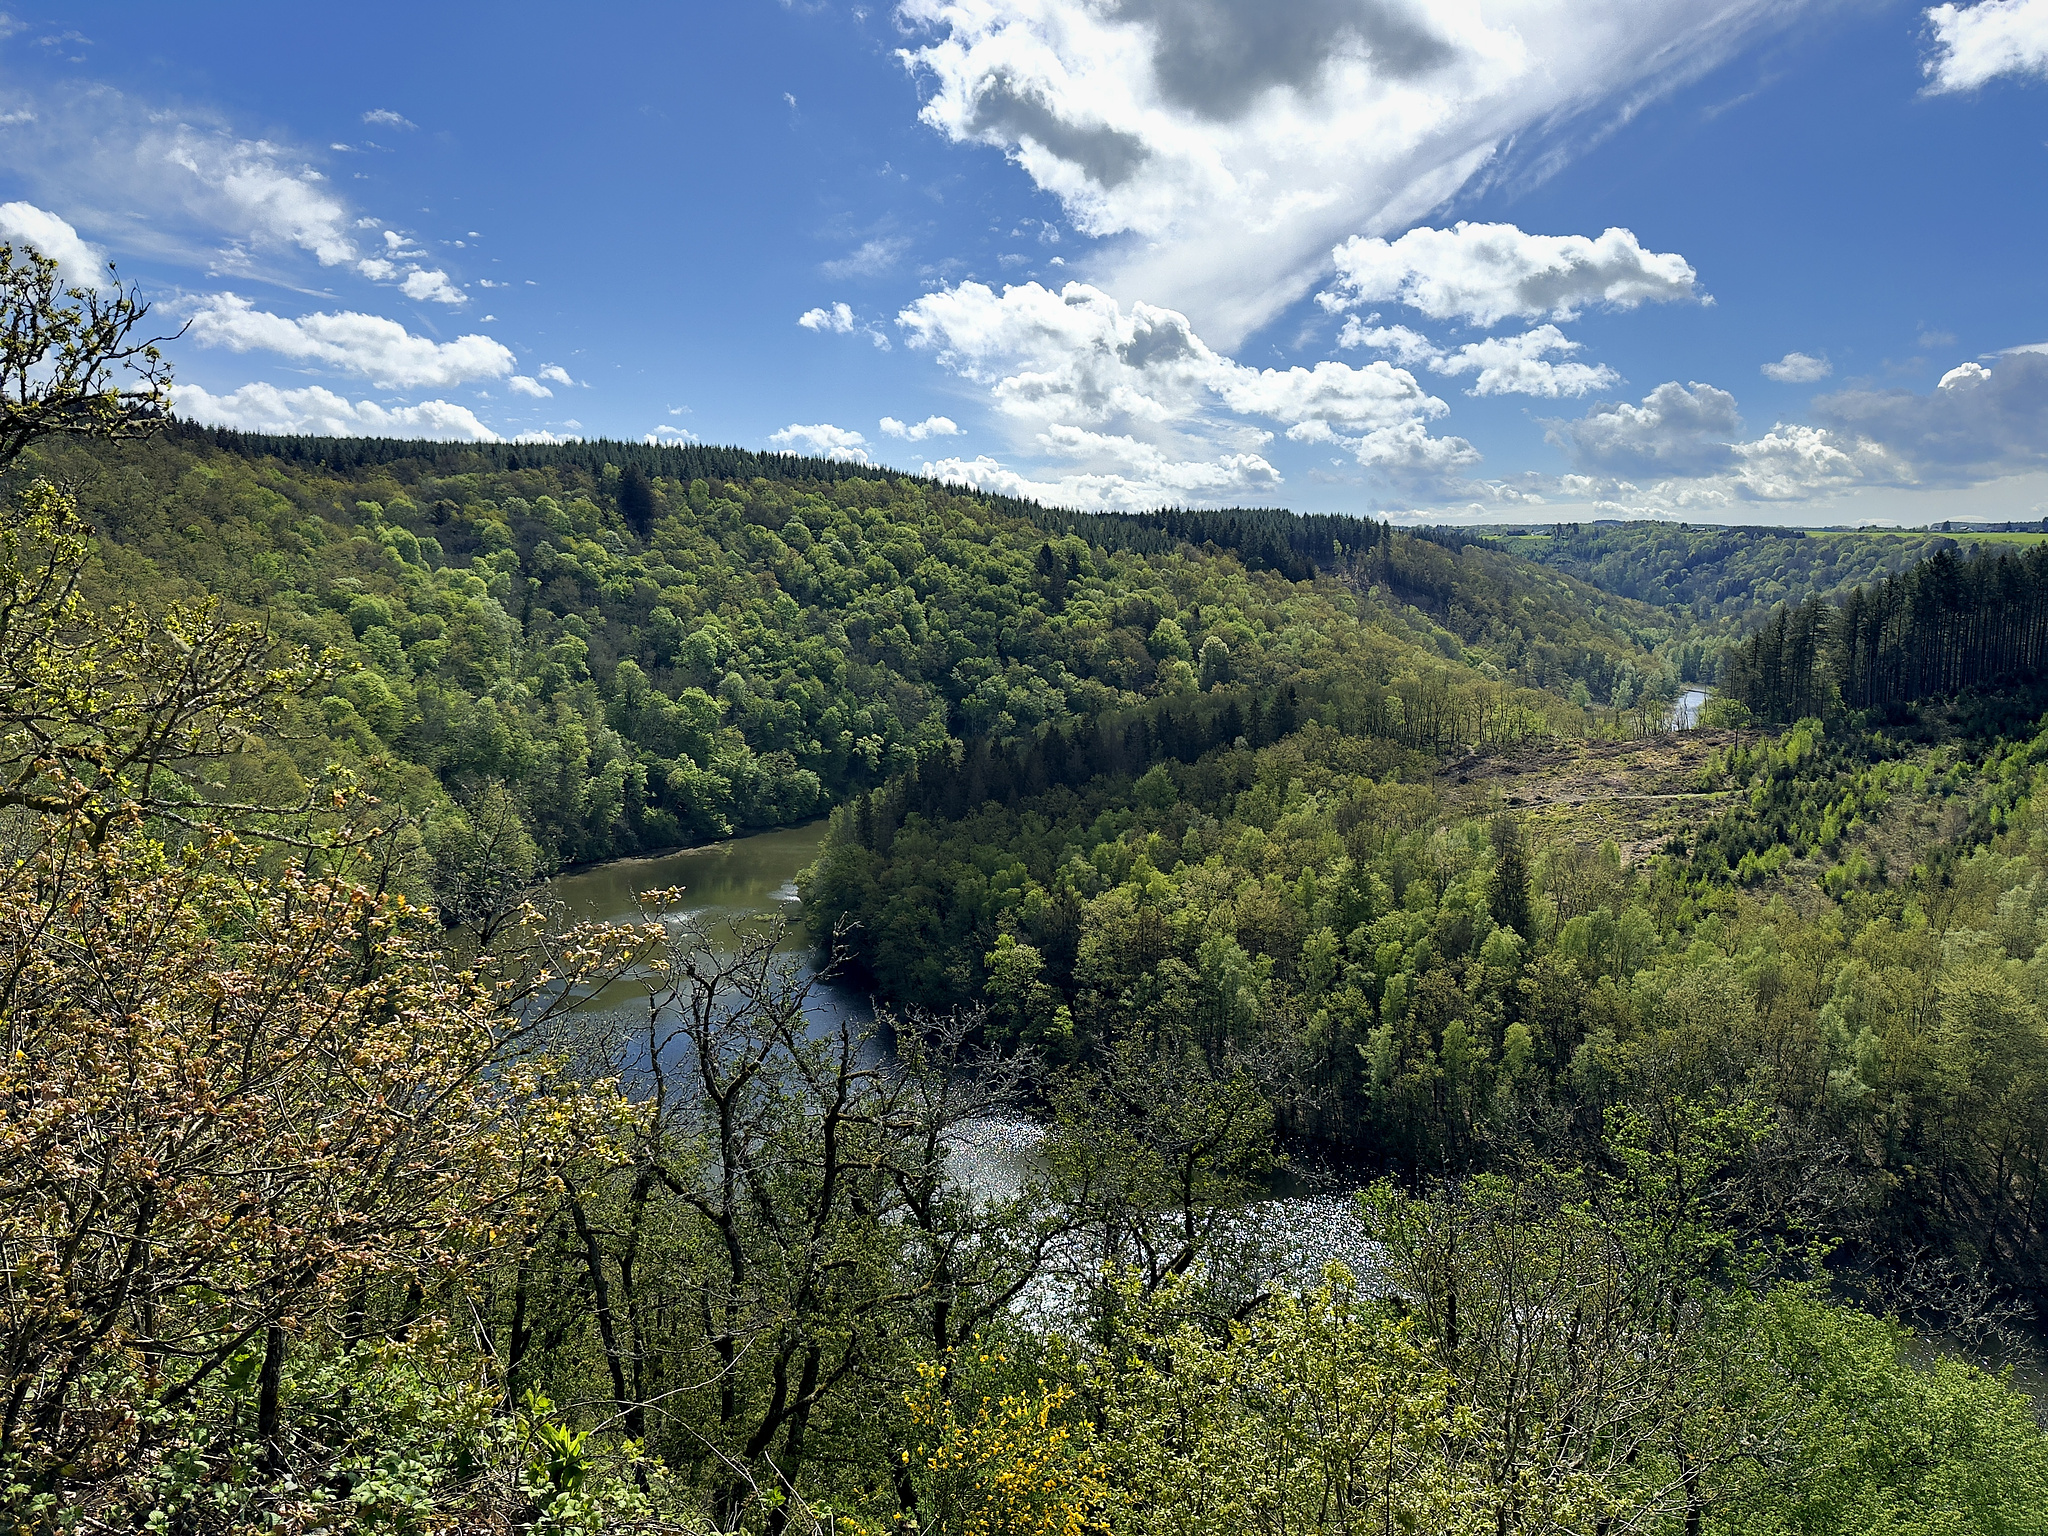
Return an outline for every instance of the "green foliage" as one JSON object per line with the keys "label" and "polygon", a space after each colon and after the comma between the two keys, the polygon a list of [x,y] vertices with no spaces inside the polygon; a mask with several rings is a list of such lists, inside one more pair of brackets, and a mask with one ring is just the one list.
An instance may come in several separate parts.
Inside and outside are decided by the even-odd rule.
{"label": "green foliage", "polygon": [[181,430],[147,446],[42,449],[44,468],[91,484],[89,511],[102,537],[90,599],[200,591],[217,595],[229,617],[260,614],[273,636],[335,657],[341,676],[284,723],[296,774],[311,779],[331,759],[357,769],[427,828],[470,810],[493,783],[506,787],[546,861],[584,861],[805,819],[963,739],[1027,739],[1046,728],[1229,683],[1254,689],[1470,667],[1524,686],[1649,666],[1636,630],[1591,616],[1563,585],[1532,587],[1500,561],[1447,598],[1462,556],[1381,529],[1321,577],[1297,581],[1131,521],[1068,518],[896,476],[671,479],[659,454],[619,451],[627,471],[607,476],[584,450],[389,454],[373,444],[309,446]]}
{"label": "green foliage", "polygon": [[1728,658],[1724,688],[1759,719],[1780,721],[1850,710],[1897,714],[1907,705],[1973,690],[2006,691],[2038,708],[2036,675],[2048,647],[2048,546],[2037,545],[2023,554],[1977,552],[1977,558],[1960,561],[1947,549],[1873,587],[1852,589],[1832,608],[1818,599],[1776,611],[1769,622]]}
{"label": "green foliage", "polygon": [[1906,569],[1943,550],[1956,551],[1959,542],[1942,534],[1814,531],[1779,528],[1705,527],[1651,522],[1608,522],[1511,533],[1490,541],[1516,555],[1569,574],[1597,588],[1663,609],[1685,612],[1707,631],[1701,646],[1682,659],[1684,681],[1712,681],[1713,635],[1740,634],[1777,603],[1797,606],[1810,597],[1836,598],[1857,587]]}

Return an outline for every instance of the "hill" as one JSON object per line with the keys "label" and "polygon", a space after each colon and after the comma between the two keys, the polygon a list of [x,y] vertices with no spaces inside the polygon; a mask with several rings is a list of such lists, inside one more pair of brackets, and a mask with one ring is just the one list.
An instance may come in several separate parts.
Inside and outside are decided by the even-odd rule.
{"label": "hill", "polygon": [[74,482],[102,539],[94,592],[107,601],[206,591],[336,660],[338,677],[248,775],[307,775],[330,756],[364,773],[415,820],[430,852],[463,835],[467,808],[506,791],[546,863],[600,859],[804,819],[963,740],[1015,738],[1209,688],[1413,687],[1460,701],[1456,719],[1475,722],[1505,701],[1576,730],[1580,702],[1629,705],[1664,678],[1668,619],[1497,551],[1447,547],[1373,523],[1257,511],[1115,517],[1061,512],[863,467],[713,448],[618,444],[452,445],[345,439],[272,439],[183,427],[146,444],[45,447],[20,469]]}

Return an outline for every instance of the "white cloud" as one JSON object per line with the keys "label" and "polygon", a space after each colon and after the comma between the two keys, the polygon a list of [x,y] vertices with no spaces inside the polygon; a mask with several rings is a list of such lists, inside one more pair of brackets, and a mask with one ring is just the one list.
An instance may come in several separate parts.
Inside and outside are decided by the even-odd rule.
{"label": "white cloud", "polygon": [[892,417],[882,417],[879,426],[884,435],[918,443],[933,437],[949,437],[961,435],[962,429],[948,417],[934,414],[915,424],[909,424]]}
{"label": "white cloud", "polygon": [[1881,446],[1867,439],[1842,436],[1822,428],[1780,423],[1760,439],[1731,445],[1737,462],[1732,479],[1746,498],[1767,501],[1795,500],[1869,480],[1895,480],[1899,470]]}
{"label": "white cloud", "polygon": [[941,481],[1057,506],[1106,510],[1139,510],[1188,501],[1240,500],[1271,495],[1281,478],[1264,459],[1254,454],[1228,455],[1216,462],[1177,461],[1133,439],[1073,432],[1069,449],[1079,448],[1109,468],[1071,470],[1037,479],[985,455],[972,460],[953,458],[923,464],[923,473]]}
{"label": "white cloud", "polygon": [[1522,394],[1545,398],[1576,397],[1615,385],[1621,377],[1610,367],[1571,361],[1550,361],[1550,354],[1569,354],[1582,348],[1553,325],[1543,325],[1517,336],[1484,339],[1445,350],[1413,330],[1400,326],[1369,328],[1351,316],[1339,336],[1339,345],[1392,352],[1405,366],[1424,366],[1437,373],[1450,376],[1477,374],[1473,387],[1466,392],[1474,396]]}
{"label": "white cloud", "polygon": [[1761,373],[1776,382],[1792,384],[1810,383],[1829,377],[1832,373],[1832,365],[1825,356],[1816,356],[1794,351],[1786,354],[1780,361],[1761,364]]}
{"label": "white cloud", "polygon": [[1393,0],[900,0],[898,18],[918,35],[901,57],[930,85],[922,120],[956,141],[996,145],[1061,202],[1067,219],[1086,236],[1119,237],[1096,273],[1101,286],[1191,313],[1205,333],[1230,347],[1313,287],[1335,244],[1355,234],[1396,236],[1483,174],[1496,178],[1554,165],[1593,131],[1709,68],[1803,8],[1804,0],[1505,0],[1435,4]]}
{"label": "white cloud", "polygon": [[496,442],[498,436],[465,407],[441,399],[392,408],[369,400],[355,402],[319,386],[285,390],[266,383],[249,383],[225,395],[215,395],[197,385],[182,382],[174,387],[176,413],[190,420],[255,432],[341,436],[394,436]]}
{"label": "white cloud", "polygon": [[303,150],[269,139],[240,137],[223,121],[153,107],[102,84],[50,85],[33,104],[32,117],[9,126],[9,163],[26,181],[80,216],[90,210],[90,226],[118,250],[241,269],[260,254],[298,250],[329,267],[352,263],[360,255],[349,232],[353,211]]}
{"label": "white cloud", "polygon": [[826,423],[809,425],[793,424],[769,436],[768,441],[784,451],[859,463],[869,463],[865,439],[861,433]]}
{"label": "white cloud", "polygon": [[362,115],[362,122],[369,125],[394,127],[404,129],[414,129],[416,125],[394,110],[380,108],[367,111]]}
{"label": "white cloud", "polygon": [[533,378],[514,374],[508,381],[508,388],[514,393],[537,398],[552,398],[553,391]]}
{"label": "white cloud", "polygon": [[1442,350],[1427,337],[1405,326],[1376,326],[1371,323],[1379,318],[1376,313],[1362,319],[1356,316],[1348,316],[1336,340],[1340,348],[1360,348],[1391,353],[1397,363],[1408,367],[1421,366],[1434,362],[1443,355]]}
{"label": "white cloud", "polygon": [[1853,434],[1873,440],[1910,465],[1919,482],[1955,482],[2001,475],[2048,464],[2048,353],[2023,351],[2003,354],[1993,367],[1972,361],[1949,371],[1928,395],[1902,391],[1845,390],[1813,401],[1814,414],[1839,435]]}
{"label": "white cloud", "polygon": [[85,287],[96,286],[106,280],[106,257],[103,251],[83,240],[69,222],[26,201],[0,203],[0,241],[29,246],[58,265],[60,279],[64,284]]}
{"label": "white cloud", "polygon": [[1560,477],[1557,490],[1565,496],[1629,515],[1680,515],[1730,509],[1740,503],[1803,500],[1861,486],[1903,484],[1908,468],[1882,443],[1858,431],[1780,422],[1759,438],[1745,439],[1734,396],[1705,383],[1659,385],[1637,405],[1622,403],[1598,405],[1577,421],[1551,423],[1550,440],[1573,451],[1576,473]]}
{"label": "white cloud", "polygon": [[189,179],[188,196],[214,207],[224,228],[243,231],[255,244],[294,245],[312,254],[323,267],[345,263],[353,257],[354,249],[344,232],[348,210],[326,186],[326,178],[313,167],[297,162],[286,148],[263,140],[240,140],[182,125],[145,136],[137,159],[184,173]]}
{"label": "white cloud", "polygon": [[[1279,422],[1296,441],[1339,443],[1369,466],[1406,474],[1432,473],[1477,459],[1462,439],[1430,437],[1425,424],[1448,410],[1407,372],[1381,360],[1359,368],[1327,360],[1311,368],[1253,369],[1213,350],[1178,312],[1140,303],[1126,310],[1102,290],[1076,283],[1056,292],[1033,282],[996,291],[971,282],[923,296],[897,316],[913,347],[933,351],[943,366],[988,388],[992,403],[1033,450],[1082,460],[1095,479],[1075,482],[1097,504],[1153,504],[1218,488],[1278,482],[1266,460],[1247,454],[1271,438],[1247,416]],[[1120,446],[1142,442],[1145,452]]]}
{"label": "white cloud", "polygon": [[660,424],[645,435],[644,442],[657,445],[673,445],[695,443],[702,440],[694,432],[666,424]]}
{"label": "white cloud", "polygon": [[[548,430],[532,430],[515,435],[511,440],[514,444],[533,444],[554,445],[582,441],[581,437],[572,432],[560,435]],[[573,426],[578,424],[564,424]]]}
{"label": "white cloud", "polygon": [[843,302],[836,302],[829,307],[815,307],[800,315],[797,322],[801,327],[822,333],[843,334],[863,333],[880,350],[890,350],[892,345],[886,334],[873,324],[860,321],[850,305]]}
{"label": "white cloud", "polygon": [[838,280],[879,276],[894,267],[911,246],[911,241],[904,237],[887,237],[868,240],[845,257],[821,264],[820,270],[826,277]]}
{"label": "white cloud", "polygon": [[1600,404],[1575,421],[1549,423],[1549,440],[1571,451],[1575,470],[1556,482],[1560,495],[1628,515],[1691,515],[1732,509],[1742,503],[1782,503],[1862,489],[1938,489],[2039,474],[2048,464],[2048,354],[2025,350],[2002,353],[1992,366],[1975,360],[1952,368],[1931,391],[1850,389],[1813,400],[1814,424],[1780,422],[1758,438],[1746,438],[1733,396],[1706,384],[1665,383],[1637,403]]}
{"label": "white cloud", "polygon": [[828,308],[815,307],[800,315],[797,322],[801,327],[816,331],[849,335],[855,328],[855,317],[850,305],[843,302],[836,302]]}
{"label": "white cloud", "polygon": [[378,256],[360,259],[356,264],[356,268],[359,273],[370,280],[380,282],[387,281],[397,274],[397,266],[391,261]]}
{"label": "white cloud", "polygon": [[1379,361],[1359,370],[1333,361],[1283,371],[1250,369],[1212,350],[1181,313],[1140,302],[1127,311],[1102,290],[1074,282],[1055,292],[1035,282],[1005,288],[1001,294],[973,282],[925,295],[898,314],[913,346],[930,350],[951,370],[989,386],[997,408],[1020,419],[1098,425],[1131,420],[1171,428],[1220,403],[1237,412],[1299,421],[1315,415],[1357,426],[1443,412],[1442,402],[1430,400],[1410,375]]}
{"label": "white cloud", "polygon": [[414,269],[399,287],[406,296],[416,301],[430,301],[458,307],[467,302],[467,295],[454,285],[443,270]]}
{"label": "white cloud", "polygon": [[1318,299],[1332,311],[1370,303],[1400,302],[1436,320],[1459,320],[1489,327],[1511,317],[1569,319],[1591,304],[1630,308],[1642,303],[1701,299],[1693,267],[1677,254],[1646,251],[1631,231],[1612,227],[1598,237],[1533,235],[1510,224],[1459,223],[1448,229],[1415,228],[1393,241],[1356,235],[1332,251],[1338,281]]}
{"label": "white cloud", "polygon": [[561,365],[550,364],[538,370],[538,378],[569,387],[574,387],[576,382]]}
{"label": "white cloud", "polygon": [[1968,7],[1945,3],[1924,13],[1935,38],[1936,52],[1923,63],[1930,93],[1972,90],[2004,74],[2048,75],[2048,0],[1984,0]]}
{"label": "white cloud", "polygon": [[1578,397],[1620,383],[1620,377],[1611,367],[1572,361],[1551,361],[1548,354],[1576,352],[1582,345],[1569,339],[1553,325],[1543,325],[1518,336],[1486,339],[1462,345],[1433,366],[1433,371],[1450,375],[1477,374],[1469,394],[1476,396],[1522,394],[1546,398]]}
{"label": "white cloud", "polygon": [[516,361],[509,348],[487,336],[472,333],[443,344],[412,334],[396,321],[357,312],[319,313],[291,319],[255,309],[252,303],[230,292],[210,297],[192,317],[189,335],[197,343],[243,352],[260,349],[369,378],[382,388],[444,388],[474,380],[508,377]]}
{"label": "white cloud", "polygon": [[1577,468],[1619,473],[1706,473],[1727,468],[1735,461],[1731,442],[1740,434],[1741,422],[1734,395],[1704,383],[1658,385],[1639,405],[1621,402],[1597,406],[1577,421],[1552,424],[1549,439],[1572,450]]}

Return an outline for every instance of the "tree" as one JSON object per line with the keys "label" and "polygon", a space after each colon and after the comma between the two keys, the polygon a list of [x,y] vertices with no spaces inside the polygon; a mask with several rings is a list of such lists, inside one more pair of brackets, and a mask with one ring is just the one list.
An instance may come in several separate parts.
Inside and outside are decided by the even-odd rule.
{"label": "tree", "polygon": [[1231,1308],[1254,1299],[1260,1290],[1260,1274],[1226,1264],[1212,1277],[1203,1274],[1238,1211],[1273,1165],[1273,1107],[1258,1076],[1245,1061],[1226,1057],[1212,1064],[1190,1040],[1152,1039],[1134,1032],[1109,1044],[1098,1065],[1065,1073],[1051,1092],[1056,1126],[1047,1150],[1056,1192],[1093,1244],[1085,1269],[1097,1316],[1111,1320],[1118,1310],[1119,1273],[1127,1273],[1144,1297],[1177,1279],[1214,1278]]}
{"label": "tree", "polygon": [[[38,479],[0,510],[0,806],[44,814],[100,843],[119,819],[149,815],[196,832],[224,817],[246,822],[293,809],[228,800],[212,770],[257,746],[262,734],[276,726],[285,702],[324,683],[334,668],[274,639],[260,626],[228,619],[216,598],[149,609],[137,604],[93,614],[79,593],[92,542],[71,497]],[[332,799],[333,788],[315,786],[295,808],[303,812]]]}
{"label": "tree", "polygon": [[771,923],[714,942],[685,924],[671,936],[629,1023],[593,1048],[634,1094],[640,1109],[620,1166],[563,1170],[559,1257],[573,1266],[552,1287],[583,1315],[618,1425],[704,1482],[717,1530],[759,1520],[771,1534],[788,1527],[814,1460],[837,1461],[873,1436],[876,1414],[894,1414],[889,1390],[920,1343],[940,1359],[999,1314],[1041,1268],[1060,1227],[1035,1217],[1045,1204],[1035,1188],[992,1198],[962,1189],[946,1170],[952,1142],[963,1124],[999,1111],[1015,1096],[1019,1069],[968,1055],[964,1022],[922,1031],[900,1024],[898,1062],[881,1059],[849,1017],[821,1030],[806,1010],[813,979]]}
{"label": "tree", "polygon": [[632,530],[644,541],[650,536],[657,505],[652,484],[644,469],[635,463],[624,470],[618,482],[617,502],[621,515]]}
{"label": "tree", "polygon": [[438,1284],[509,1217],[546,1160],[546,1116],[528,1116],[545,1078],[506,1056],[508,1038],[573,997],[528,968],[453,973],[437,959],[438,928],[400,898],[380,898],[350,881],[347,868],[262,871],[259,851],[224,835],[172,857],[151,837],[123,830],[97,847],[55,844],[0,896],[0,1104],[0,1260],[10,1281],[0,1316],[0,1448],[33,1492],[118,1478],[144,1450],[151,1423],[187,1409],[238,1354],[259,1352],[258,1433],[280,1467],[278,1382],[292,1338],[339,1328],[365,1287],[392,1277],[415,1291]]}
{"label": "tree", "polygon": [[134,290],[114,282],[106,290],[61,286],[56,262],[32,250],[0,243],[0,469],[14,462],[33,441],[52,436],[80,436],[104,440],[143,437],[161,430],[170,401],[171,368],[159,349],[171,336],[143,337],[149,309]]}
{"label": "tree", "polygon": [[[1498,1531],[1476,1479],[1454,1456],[1462,1425],[1455,1384],[1413,1325],[1358,1297],[1352,1277],[1339,1269],[1307,1296],[1282,1296],[1219,1333],[1189,1321],[1170,1290],[1135,1316],[1140,1347],[1104,1363],[1099,1390],[1106,1401],[1099,1443],[1109,1461],[1106,1502],[1113,1529],[1149,1536],[1280,1536],[1294,1532],[1432,1531],[1467,1536]],[[1544,1491],[1552,1511],[1586,1500],[1584,1478],[1565,1478]]]}
{"label": "tree", "polygon": [[1490,832],[1495,862],[1488,889],[1488,907],[1495,924],[1509,928],[1525,940],[1534,937],[1530,898],[1531,880],[1530,862],[1525,837],[1518,823],[1510,817],[1502,816],[1493,821]]}

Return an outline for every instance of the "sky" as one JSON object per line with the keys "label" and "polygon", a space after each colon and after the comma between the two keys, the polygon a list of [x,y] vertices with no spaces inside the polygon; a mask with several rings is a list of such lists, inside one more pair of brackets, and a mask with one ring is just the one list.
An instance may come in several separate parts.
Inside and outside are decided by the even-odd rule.
{"label": "sky", "polygon": [[721,0],[717,3],[403,6],[360,0],[347,7],[133,5],[0,13],[0,240],[36,247],[78,280],[136,283],[171,330],[180,415],[252,430],[547,441],[579,436],[736,444],[857,459],[1076,508],[1259,504],[1432,522],[1654,517],[1717,523],[1859,525],[2048,516],[2048,0],[1214,0]]}

